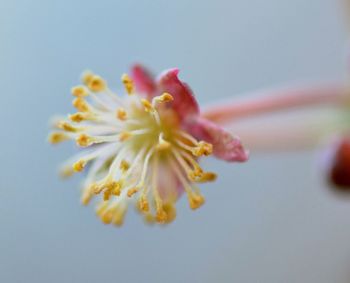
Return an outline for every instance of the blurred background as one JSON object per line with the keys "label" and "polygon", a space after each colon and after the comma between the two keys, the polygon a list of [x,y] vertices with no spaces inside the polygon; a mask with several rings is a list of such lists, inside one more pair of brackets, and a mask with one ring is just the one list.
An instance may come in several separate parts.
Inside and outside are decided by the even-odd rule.
{"label": "blurred background", "polygon": [[1,121],[0,158],[0,282],[328,282],[350,282],[350,199],[337,197],[328,190],[318,163],[318,151],[293,153],[252,155],[249,163],[232,165],[214,160],[206,161],[205,166],[219,172],[219,181],[201,188],[208,201],[199,211],[191,212],[184,198],[178,204],[178,219],[166,228],[145,226],[140,218],[130,212],[122,229],[102,225],[95,216],[93,207],[81,207],[79,200],[79,176],[66,183],[58,179],[56,169],[60,163],[74,151],[74,145],[65,145],[55,148],[45,143],[48,130],[47,121],[52,114],[71,112],[69,88],[76,84],[82,70],[89,68],[107,78],[112,86],[120,88],[120,76],[133,62],[142,62],[157,71],[176,66],[181,69],[181,77],[191,85],[202,105],[252,90],[293,82],[340,80],[347,77],[346,60],[349,54],[347,31],[344,9],[339,0],[271,0],[163,1],[159,0],[103,1],[79,1],[0,0],[0,117]]}

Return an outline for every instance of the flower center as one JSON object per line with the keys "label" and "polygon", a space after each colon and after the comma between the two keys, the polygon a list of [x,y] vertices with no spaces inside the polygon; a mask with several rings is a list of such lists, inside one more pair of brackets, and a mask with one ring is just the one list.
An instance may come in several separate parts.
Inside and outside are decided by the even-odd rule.
{"label": "flower center", "polygon": [[120,225],[123,221],[129,200],[136,196],[138,210],[144,214],[146,220],[164,223],[172,221],[175,217],[175,203],[184,190],[187,194],[190,206],[194,210],[205,202],[194,182],[201,182],[212,181],[217,177],[214,173],[204,172],[197,162],[198,157],[211,154],[212,150],[212,145],[196,139],[181,129],[181,123],[176,112],[172,109],[171,104],[173,99],[172,95],[166,92],[149,100],[135,94],[133,83],[126,74],[121,78],[129,95],[124,99],[117,96],[108,88],[106,82],[96,75],[87,74],[82,78],[87,87],[79,86],[72,89],[72,93],[76,97],[73,104],[79,112],[69,116],[70,122],[66,120],[60,121],[55,125],[64,132],[54,132],[50,137],[51,142],[55,143],[68,139],[75,139],[77,144],[82,147],[90,147],[81,154],[68,162],[64,171],[67,176],[73,171],[80,172],[90,163],[88,174],[83,189],[82,201],[85,205],[96,196],[102,196],[97,212],[103,222]]}

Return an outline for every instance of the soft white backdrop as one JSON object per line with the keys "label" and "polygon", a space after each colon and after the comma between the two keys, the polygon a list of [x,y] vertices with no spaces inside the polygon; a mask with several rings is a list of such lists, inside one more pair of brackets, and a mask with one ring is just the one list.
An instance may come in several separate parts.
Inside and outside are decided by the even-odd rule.
{"label": "soft white backdrop", "polygon": [[79,203],[78,178],[68,182],[59,181],[55,169],[74,149],[69,145],[55,149],[45,143],[48,118],[55,113],[64,113],[70,110],[70,87],[77,83],[80,72],[88,67],[104,76],[115,86],[119,86],[119,76],[135,61],[143,62],[158,72],[165,68],[177,66],[181,69],[181,77],[190,83],[202,105],[251,90],[291,82],[314,80],[318,81],[344,78],[346,73],[347,37],[343,11],[335,0],[292,0],[146,1],[78,1],[0,0],[0,103],[1,107],[0,172],[0,282],[277,282],[350,282],[350,199],[342,199],[330,193],[323,181],[317,162],[317,152],[271,155],[253,155],[249,163],[243,165],[227,164],[213,160],[204,163],[220,173],[217,184],[202,187],[208,203],[197,212],[190,211],[184,198],[180,203],[177,222],[165,228],[144,226],[140,219],[131,213],[122,229],[105,226],[96,219],[92,208],[81,207]]}

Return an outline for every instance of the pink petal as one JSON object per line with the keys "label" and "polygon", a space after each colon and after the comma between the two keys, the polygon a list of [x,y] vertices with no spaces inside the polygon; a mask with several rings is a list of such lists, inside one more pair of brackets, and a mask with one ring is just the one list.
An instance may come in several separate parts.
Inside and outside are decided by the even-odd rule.
{"label": "pink petal", "polygon": [[152,75],[146,68],[141,65],[137,64],[132,67],[131,72],[131,76],[135,84],[136,89],[139,93],[144,94],[145,94],[149,97],[152,97],[156,91],[156,85]]}
{"label": "pink petal", "polygon": [[243,162],[247,160],[249,153],[244,148],[239,138],[233,136],[228,132],[221,127],[214,123],[204,118],[199,117],[186,125],[186,129],[190,131],[190,133],[198,139],[200,139],[210,143],[213,145],[213,151],[215,156],[221,159],[232,162],[233,161]]}
{"label": "pink petal", "polygon": [[174,109],[178,114],[181,120],[183,120],[188,117],[198,115],[199,113],[199,108],[196,100],[191,90],[187,84],[180,81],[178,77],[179,70],[175,68],[174,69],[170,69],[163,72],[159,77],[157,81],[158,83],[158,89],[160,93],[165,92],[169,93],[174,97],[174,101],[168,104],[168,106]]}

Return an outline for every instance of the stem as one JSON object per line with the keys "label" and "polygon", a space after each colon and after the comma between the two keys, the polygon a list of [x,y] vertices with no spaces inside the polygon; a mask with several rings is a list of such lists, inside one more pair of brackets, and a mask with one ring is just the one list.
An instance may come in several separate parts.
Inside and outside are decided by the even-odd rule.
{"label": "stem", "polygon": [[349,89],[344,85],[338,84],[314,87],[279,90],[275,90],[255,93],[260,96],[244,100],[222,103],[221,105],[213,106],[202,112],[202,116],[212,121],[222,124],[228,122],[236,121],[241,118],[250,117],[267,113],[274,112],[301,107],[320,105],[341,105],[349,101]]}

